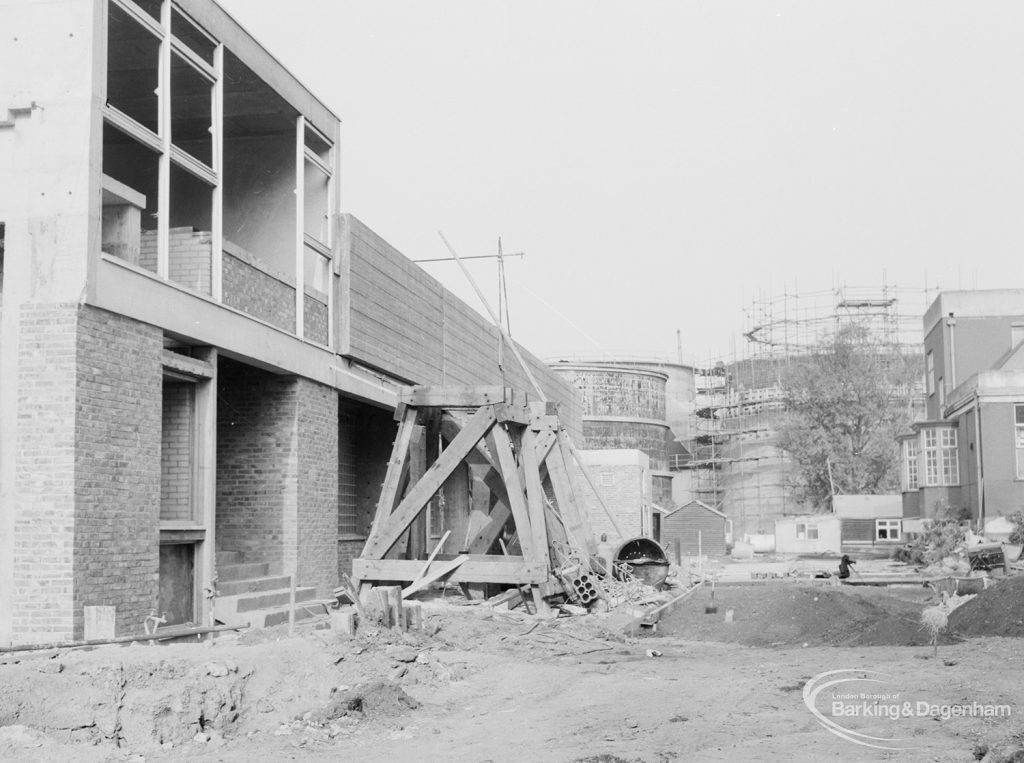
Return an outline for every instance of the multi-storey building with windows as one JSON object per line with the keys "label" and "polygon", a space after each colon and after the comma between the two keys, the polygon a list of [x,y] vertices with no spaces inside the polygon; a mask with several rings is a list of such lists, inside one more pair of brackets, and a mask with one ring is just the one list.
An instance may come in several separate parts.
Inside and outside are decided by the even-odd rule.
{"label": "multi-storey building with windows", "polygon": [[[498,368],[499,331],[338,205],[340,119],[212,0],[61,0],[54,2],[0,2],[0,341],[0,646],[81,638],[87,607],[114,608],[117,635],[139,633],[149,612],[164,614],[168,624],[208,623],[231,598],[256,589],[265,601],[288,600],[288,577],[295,579],[300,599],[327,595],[363,545],[390,456],[397,386],[405,384],[530,386],[520,367]],[[580,421],[572,388],[528,355],[538,381],[578,437]],[[446,522],[442,512],[430,532],[440,536]]]}
{"label": "multi-storey building with windows", "polygon": [[1024,506],[1024,289],[941,292],[924,316],[926,384],[926,419],[915,424],[911,432],[901,437],[904,514],[908,517],[930,518],[950,513],[968,513],[979,528]]}

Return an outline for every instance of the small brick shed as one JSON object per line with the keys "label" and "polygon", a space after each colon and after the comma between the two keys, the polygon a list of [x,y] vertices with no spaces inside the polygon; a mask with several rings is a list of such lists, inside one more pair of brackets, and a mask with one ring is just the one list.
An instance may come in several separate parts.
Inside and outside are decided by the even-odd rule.
{"label": "small brick shed", "polygon": [[699,550],[703,555],[722,556],[726,554],[726,535],[727,519],[725,515],[698,500],[694,500],[677,508],[662,518],[661,542],[670,558],[675,560],[677,543],[681,556],[697,556]]}

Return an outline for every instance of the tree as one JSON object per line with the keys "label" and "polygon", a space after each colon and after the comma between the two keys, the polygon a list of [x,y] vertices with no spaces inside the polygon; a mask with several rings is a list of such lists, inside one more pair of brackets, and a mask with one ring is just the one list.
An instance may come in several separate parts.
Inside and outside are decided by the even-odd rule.
{"label": "tree", "polygon": [[865,327],[853,324],[842,328],[830,339],[816,346],[808,355],[795,358],[779,376],[786,410],[780,428],[780,446],[788,455],[795,470],[791,480],[798,498],[820,509],[829,506],[833,492],[851,494],[877,494],[897,491],[900,462],[895,437],[912,423],[914,393],[921,379],[921,356],[905,354],[898,347],[881,343]]}

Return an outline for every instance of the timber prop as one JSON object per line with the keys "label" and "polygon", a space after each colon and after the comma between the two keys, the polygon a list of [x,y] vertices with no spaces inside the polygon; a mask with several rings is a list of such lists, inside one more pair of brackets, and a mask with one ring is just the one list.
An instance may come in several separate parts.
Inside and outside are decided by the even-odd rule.
{"label": "timber prop", "polygon": [[[575,483],[571,440],[559,420],[555,404],[530,401],[523,392],[503,387],[417,387],[402,388],[396,410],[397,434],[371,528],[361,556],[353,561],[353,576],[364,590],[375,584],[402,582],[410,594],[437,580],[464,584],[497,584],[531,588],[538,609],[545,609],[544,596],[563,592],[559,569],[574,562],[587,569],[597,547]],[[429,540],[440,536],[444,536],[430,551]]]}

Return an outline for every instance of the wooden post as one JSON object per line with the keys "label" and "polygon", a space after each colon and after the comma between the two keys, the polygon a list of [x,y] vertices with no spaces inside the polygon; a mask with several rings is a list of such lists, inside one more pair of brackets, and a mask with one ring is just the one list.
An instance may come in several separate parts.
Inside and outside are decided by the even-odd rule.
{"label": "wooden post", "polygon": [[374,608],[380,615],[382,628],[391,628],[390,610],[387,591],[385,586],[376,586],[373,588],[374,602]]}
{"label": "wooden post", "polygon": [[404,623],[404,617],[402,599],[402,588],[399,586],[384,586],[381,590],[385,592],[387,606],[388,618],[390,622],[390,627],[397,628],[402,628]]}
{"label": "wooden post", "polygon": [[703,580],[703,567],[702,544],[702,532],[698,529],[698,570],[700,574]]}
{"label": "wooden post", "polygon": [[422,630],[422,606],[420,602],[406,602],[404,606],[405,608],[405,630],[418,631]]}

